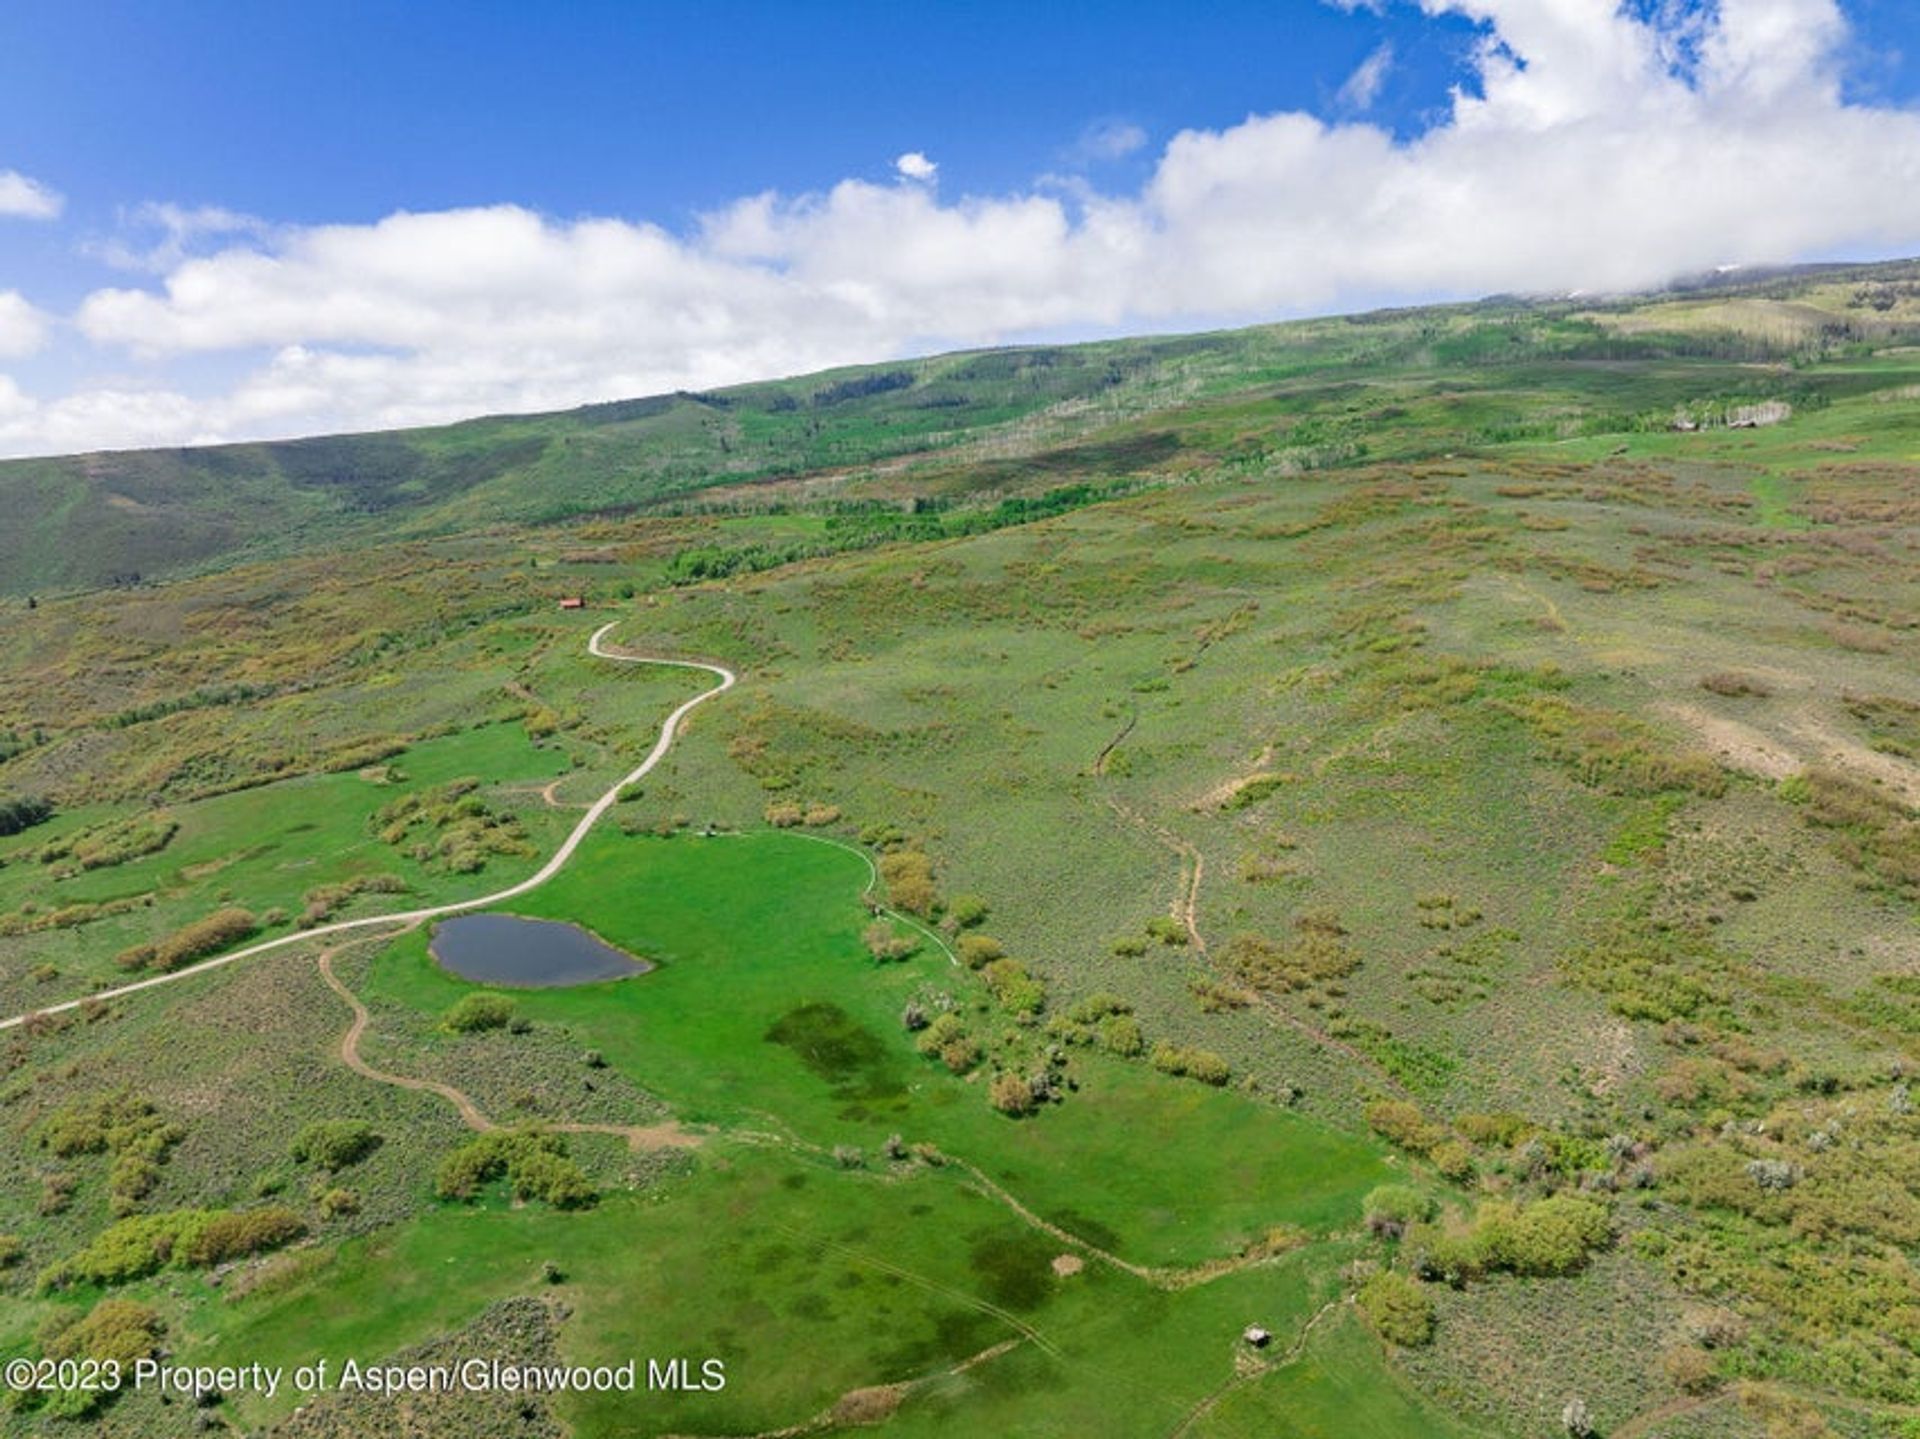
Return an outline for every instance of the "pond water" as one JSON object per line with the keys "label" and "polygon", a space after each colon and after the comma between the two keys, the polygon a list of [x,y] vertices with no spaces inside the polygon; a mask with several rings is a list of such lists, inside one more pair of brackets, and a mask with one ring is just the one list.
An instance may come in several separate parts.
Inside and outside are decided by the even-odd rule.
{"label": "pond water", "polygon": [[573,924],[494,913],[460,915],[438,923],[429,948],[437,963],[463,978],[487,984],[529,987],[561,987],[604,981],[646,972],[653,966],[611,946]]}

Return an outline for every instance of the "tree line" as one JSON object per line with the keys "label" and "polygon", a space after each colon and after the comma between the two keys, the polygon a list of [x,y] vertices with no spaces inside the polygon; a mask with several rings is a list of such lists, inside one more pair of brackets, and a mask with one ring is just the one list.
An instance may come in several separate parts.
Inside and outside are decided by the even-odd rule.
{"label": "tree line", "polygon": [[669,582],[678,585],[766,570],[801,561],[890,543],[919,542],[961,537],[1037,521],[1115,497],[1140,486],[1123,482],[1110,484],[1082,483],[1058,487],[1035,496],[1013,496],[986,508],[938,510],[917,506],[911,511],[890,508],[828,514],[823,536],[780,543],[757,543],[730,547],[707,545],[678,550],[668,565]]}

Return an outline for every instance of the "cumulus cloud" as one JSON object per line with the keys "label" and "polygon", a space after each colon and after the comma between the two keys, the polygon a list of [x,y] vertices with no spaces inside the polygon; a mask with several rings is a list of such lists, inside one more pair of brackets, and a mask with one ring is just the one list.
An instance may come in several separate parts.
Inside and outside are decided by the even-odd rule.
{"label": "cumulus cloud", "polygon": [[0,216],[36,220],[50,220],[58,217],[64,206],[64,198],[49,187],[16,171],[0,169]]}
{"label": "cumulus cloud", "polygon": [[30,355],[39,350],[45,341],[47,325],[45,316],[16,291],[0,291],[0,359],[14,359]]}
{"label": "cumulus cloud", "polygon": [[0,437],[7,434],[7,425],[11,422],[19,422],[32,414],[36,407],[33,402],[20,391],[17,383],[9,376],[0,373]]}
{"label": "cumulus cloud", "polygon": [[108,386],[87,389],[44,403],[24,394],[13,380],[0,375],[0,450],[12,449],[22,453],[61,453],[146,446],[162,442],[184,444],[208,442],[223,438],[221,432],[204,429],[207,405],[169,389]]}
{"label": "cumulus cloud", "polygon": [[1716,10],[1623,12],[1613,0],[1417,0],[1483,25],[1472,77],[1431,129],[1405,141],[1375,124],[1282,111],[1172,137],[1139,191],[1109,195],[1086,183],[991,196],[942,197],[918,151],[895,162],[904,184],[849,180],[818,194],[749,196],[709,214],[688,234],[626,219],[555,220],[512,205],[392,216],[375,223],[198,233],[156,281],[97,290],[73,317],[81,335],[113,356],[164,370],[179,355],[230,355],[248,366],[243,379],[220,394],[187,399],[166,384],[47,401],[0,438],[12,450],[418,423],[501,409],[530,409],[796,372],[934,347],[1056,332],[1209,323],[1501,290],[1627,289],[1714,266],[1920,243],[1920,115],[1844,101],[1837,66],[1848,32],[1834,0],[1721,0]]}
{"label": "cumulus cloud", "polygon": [[1377,98],[1393,64],[1395,54],[1389,41],[1382,44],[1368,55],[1355,69],[1341,86],[1336,97],[1343,108],[1353,111],[1364,111],[1370,109]]}

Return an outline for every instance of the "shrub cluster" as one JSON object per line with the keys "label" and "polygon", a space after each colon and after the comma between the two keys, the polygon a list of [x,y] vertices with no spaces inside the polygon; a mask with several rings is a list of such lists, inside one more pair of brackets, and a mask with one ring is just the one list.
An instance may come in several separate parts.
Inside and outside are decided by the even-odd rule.
{"label": "shrub cluster", "polygon": [[1622,926],[1616,933],[1572,957],[1566,967],[1574,980],[1606,998],[1610,1009],[1625,1018],[1664,1023],[1670,1020],[1726,1016],[1731,997],[1725,974],[1728,961],[1703,939],[1674,931],[1638,932]]}
{"label": "shrub cluster", "polygon": [[1461,1227],[1419,1223],[1408,1230],[1405,1243],[1421,1276],[1459,1284],[1495,1270],[1523,1276],[1561,1276],[1579,1271],[1593,1253],[1611,1242],[1612,1230],[1608,1209],[1597,1201],[1561,1193],[1526,1204],[1500,1199],[1483,1200],[1470,1224]]}
{"label": "shrub cluster", "polygon": [[475,1033],[507,1027],[513,1013],[513,1003],[507,996],[485,992],[477,992],[465,996],[448,1010],[443,1019],[444,1028],[456,1033]]}
{"label": "shrub cluster", "polygon": [[1311,911],[1295,917],[1293,935],[1280,943],[1251,931],[1234,936],[1223,949],[1222,960],[1245,983],[1268,992],[1289,992],[1308,988],[1346,976],[1359,966],[1359,958],[1344,941],[1346,932],[1338,917],[1322,911]]}
{"label": "shrub cluster", "polygon": [[[118,1363],[123,1370],[157,1352],[166,1327],[157,1313],[147,1305],[125,1299],[107,1298],[82,1317],[62,1308],[41,1324],[37,1336],[43,1357],[55,1360],[91,1359]],[[21,1390],[10,1397],[19,1408],[43,1407],[48,1416],[59,1419],[82,1419],[109,1403],[114,1391],[103,1388],[54,1388],[46,1390]]]}
{"label": "shrub cluster", "polygon": [[[385,736],[352,741],[328,752],[320,760],[320,769],[328,774],[365,770],[404,753],[412,741],[408,736]],[[417,737],[424,738],[429,737],[430,732]]]}
{"label": "shrub cluster", "polygon": [[1080,1045],[1097,1043],[1110,1052],[1123,1057],[1134,1057],[1144,1052],[1146,1047],[1144,1035],[1128,1001],[1112,993],[1096,992],[1075,1003],[1066,1013],[1055,1016],[1048,1025],[1049,1036],[1063,1043]]}
{"label": "shrub cluster", "polygon": [[1101,1021],[1097,1031],[1101,1045],[1109,1052],[1126,1059],[1145,1053],[1146,1045],[1144,1034],[1137,1019],[1128,1014],[1115,1014]]}
{"label": "shrub cluster", "polygon": [[162,850],[179,830],[178,822],[163,810],[84,829],[41,847],[37,854],[40,863],[51,864],[70,859],[74,862],[65,872],[84,871],[115,866]]}
{"label": "shrub cluster", "polygon": [[922,1055],[939,1058],[953,1074],[966,1074],[981,1058],[981,1045],[968,1034],[964,1021],[956,1014],[948,1012],[938,1016],[921,1031],[917,1046]]}
{"label": "shrub cluster", "polygon": [[1772,693],[1772,688],[1767,682],[1753,675],[1737,672],[1721,671],[1703,676],[1700,681],[1701,687],[1714,694],[1729,698],[1750,697],[1769,697]]}
{"label": "shrub cluster", "polygon": [[568,1155],[564,1138],[532,1128],[490,1131],[460,1147],[444,1159],[437,1173],[437,1189],[442,1198],[468,1200],[486,1185],[504,1177],[516,1199],[537,1199],[554,1207],[565,1209],[589,1206],[599,1197],[587,1175]]}
{"label": "shrub cluster", "polygon": [[996,1110],[1011,1117],[1019,1117],[1032,1113],[1039,1105],[1031,1081],[1011,1072],[1004,1072],[995,1077],[990,1087],[989,1101]]}
{"label": "shrub cluster", "polygon": [[41,797],[0,797],[0,837],[15,835],[52,817],[54,809],[50,802]]}
{"label": "shrub cluster", "polygon": [[125,1218],[108,1227],[74,1255],[42,1272],[40,1283],[44,1289],[60,1288],[75,1283],[116,1284],[148,1276],[171,1264],[182,1267],[216,1264],[276,1247],[304,1233],[305,1226],[296,1214],[280,1205],[242,1211],[182,1210]]}
{"label": "shrub cluster", "polygon": [[1161,1042],[1154,1047],[1150,1061],[1157,1070],[1168,1074],[1193,1078],[1213,1086],[1224,1086],[1231,1077],[1231,1069],[1227,1061],[1215,1052],[1201,1048]]}
{"label": "shrub cluster", "polygon": [[1428,1158],[1441,1173],[1451,1178],[1462,1178],[1471,1173],[1473,1165],[1472,1151],[1443,1124],[1430,1120],[1412,1101],[1384,1100],[1369,1105],[1365,1113],[1368,1124],[1374,1131],[1398,1146]]}
{"label": "shrub cluster", "polygon": [[990,912],[987,900],[976,893],[953,896],[947,903],[947,920],[956,928],[963,929],[975,927],[984,922]]}
{"label": "shrub cluster", "polygon": [[879,919],[868,925],[863,934],[863,942],[869,953],[878,962],[884,963],[900,961],[909,957],[919,948],[917,942],[910,937],[899,934],[891,923],[883,919]]}
{"label": "shrub cluster", "polygon": [[60,1311],[41,1328],[38,1336],[44,1357],[55,1359],[86,1358],[118,1362],[125,1367],[154,1354],[167,1327],[156,1312],[148,1305],[121,1298],[106,1298],[83,1317],[75,1319],[69,1311]]}
{"label": "shrub cluster", "polygon": [[1256,806],[1279,789],[1294,780],[1295,776],[1284,773],[1268,773],[1254,776],[1239,785],[1219,806],[1222,812],[1237,812]]}
{"label": "shrub cluster", "polygon": [[1190,937],[1184,925],[1171,915],[1159,915],[1148,920],[1144,927],[1149,938],[1169,947],[1185,947],[1190,941]]}
{"label": "shrub cluster", "polygon": [[843,815],[838,806],[818,803],[804,806],[796,802],[776,802],[766,807],[763,818],[775,828],[792,828],[801,826],[819,828],[835,824]]}
{"label": "shrub cluster", "polygon": [[99,902],[78,901],[49,910],[41,910],[30,902],[18,910],[0,915],[0,937],[10,937],[53,930],[71,929],[145,906],[148,895],[125,895]]}
{"label": "shrub cluster", "polygon": [[208,686],[186,693],[128,708],[106,717],[103,722],[105,727],[115,729],[124,728],[192,709],[241,704],[277,693],[275,687],[236,683],[219,686]]}
{"label": "shrub cluster", "polygon": [[259,924],[251,911],[230,906],[187,925],[155,944],[133,946],[115,956],[115,963],[128,970],[148,968],[162,972],[168,972],[231,947],[255,933]]}
{"label": "shrub cluster", "polygon": [[1892,696],[1849,694],[1844,697],[1844,703],[1849,712],[1868,728],[1872,749],[1910,759],[1920,757],[1920,704]]}
{"label": "shrub cluster", "polygon": [[1374,1234],[1398,1239],[1410,1226],[1431,1219],[1436,1207],[1431,1197],[1409,1186],[1397,1184],[1389,1184],[1375,1188],[1364,1198],[1363,1209],[1367,1226]]}
{"label": "shrub cluster", "polygon": [[1835,849],[1845,861],[1906,898],[1920,897],[1920,824],[1896,796],[1869,782],[1835,769],[1814,765],[1802,776],[1807,800],[1805,811],[1808,822],[1830,831]]}
{"label": "shrub cluster", "polygon": [[360,1208],[360,1198],[357,1192],[347,1187],[335,1186],[319,1190],[314,1196],[314,1202],[323,1217],[329,1219],[356,1214]]}
{"label": "shrub cluster", "polygon": [[1431,1341],[1435,1320],[1434,1308],[1430,1298],[1418,1283],[1396,1270],[1384,1269],[1375,1272],[1362,1283],[1355,1296],[1356,1305],[1372,1327],[1384,1339],[1402,1347],[1417,1347]]}
{"label": "shrub cluster", "polygon": [[982,977],[1002,1007],[1019,1017],[1039,1014],[1045,1003],[1044,985],[1018,961],[1010,958],[1000,958],[986,965],[981,972]]}
{"label": "shrub cluster", "polygon": [[[529,856],[535,852],[517,818],[495,810],[477,795],[478,779],[465,778],[396,799],[376,812],[371,821],[383,842],[396,847],[407,846],[407,852],[417,861],[458,875],[482,870],[493,855]],[[421,828],[428,832],[430,838],[408,841]]]}
{"label": "shrub cluster", "polygon": [[291,1156],[296,1163],[310,1163],[330,1171],[342,1170],[367,1156],[380,1141],[369,1125],[353,1120],[324,1120],[310,1123],[299,1132],[291,1147]]}
{"label": "shrub cluster", "polygon": [[978,970],[992,962],[1005,957],[1006,951],[1000,941],[988,935],[975,933],[963,935],[957,940],[956,951],[961,961],[970,968]]}
{"label": "shrub cluster", "polygon": [[182,1235],[180,1245],[187,1263],[198,1266],[211,1266],[277,1247],[305,1233],[306,1226],[296,1213],[282,1206],[266,1206],[255,1209],[214,1213],[205,1223]]}
{"label": "shrub cluster", "polygon": [[406,892],[410,887],[398,876],[384,873],[358,876],[344,881],[315,887],[307,891],[303,897],[305,907],[300,918],[300,927],[307,928],[327,922],[346,902],[363,893],[397,894]]}
{"label": "shrub cluster", "polygon": [[1526,722],[1551,758],[1570,769],[1582,783],[1614,794],[1643,796],[1675,791],[1691,791],[1712,798],[1726,790],[1727,776],[1708,755],[1664,750],[1648,728],[1625,714],[1577,705],[1559,696],[1537,696],[1522,700],[1499,700],[1495,705]]}
{"label": "shrub cluster", "polygon": [[932,916],[938,904],[930,858],[921,851],[903,848],[881,855],[879,868],[890,906],[926,919]]}
{"label": "shrub cluster", "polygon": [[1189,983],[1189,990],[1203,1013],[1212,1014],[1239,1011],[1254,1003],[1256,996],[1251,990],[1235,985],[1207,978],[1196,978]]}
{"label": "shrub cluster", "polygon": [[124,1090],[70,1102],[49,1116],[38,1128],[39,1145],[62,1158],[105,1153],[114,1156],[108,1179],[109,1206],[115,1215],[126,1215],[158,1185],[161,1167],[172,1147],[185,1137],[184,1129],[160,1116],[149,1101]]}

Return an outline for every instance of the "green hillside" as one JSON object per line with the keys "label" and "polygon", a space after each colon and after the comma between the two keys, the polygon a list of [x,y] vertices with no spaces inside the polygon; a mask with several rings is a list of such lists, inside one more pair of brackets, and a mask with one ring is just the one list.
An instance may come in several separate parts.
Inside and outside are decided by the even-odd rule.
{"label": "green hillside", "polygon": [[0,594],[118,585],[369,536],[448,534],[497,522],[545,524],[585,515],[654,510],[807,476],[809,493],[850,499],[1031,490],[1068,479],[1163,474],[1230,463],[1283,464],[1307,470],[1369,459],[1430,457],[1467,447],[1662,428],[1677,405],[1720,406],[1777,398],[1817,405],[1859,386],[1813,362],[1893,348],[1920,335],[1919,267],[1817,269],[1634,302],[1499,302],[1304,322],[1210,335],[962,353],[696,394],[680,393],[535,416],[490,418],[436,429],[0,463]]}
{"label": "green hillside", "polygon": [[[0,631],[0,1021],[0,1273],[0,1359],[164,1354],[176,1364],[434,1363],[479,1354],[532,1363],[719,1362],[725,1387],[409,1397],[418,1433],[606,1436],[813,1433],[1538,1439],[1580,1414],[1619,1439],[1899,1439],[1920,1406],[1920,425],[1920,265],[1733,277],[1644,300],[1486,303],[1200,336],[945,357],[731,391],[387,436],[20,463],[2,469],[9,594]],[[602,794],[611,805],[552,879],[495,909],[579,928],[653,968],[576,988],[477,985],[450,969],[436,922],[375,924],[182,974],[243,946],[497,893],[538,871]],[[396,1432],[387,1400],[228,1388],[203,1405],[61,1382],[0,1407],[8,1434],[360,1436]],[[712,673],[593,655],[603,625],[615,655],[724,664],[739,680],[693,709],[653,770],[626,780]]]}

